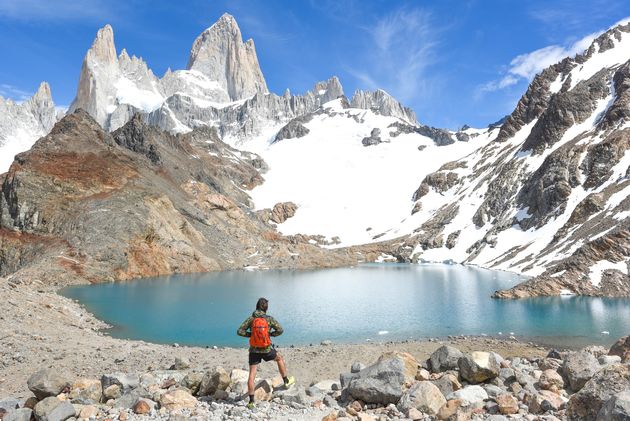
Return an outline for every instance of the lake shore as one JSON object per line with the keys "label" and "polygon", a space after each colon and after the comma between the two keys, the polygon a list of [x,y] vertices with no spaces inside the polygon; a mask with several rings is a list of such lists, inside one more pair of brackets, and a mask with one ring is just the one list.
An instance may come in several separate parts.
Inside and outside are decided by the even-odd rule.
{"label": "lake shore", "polygon": [[[176,357],[188,358],[195,367],[209,368],[218,365],[230,369],[247,367],[247,352],[245,345],[241,348],[209,348],[154,344],[141,341],[114,339],[100,332],[107,326],[75,302],[58,294],[54,288],[42,285],[16,285],[0,278],[0,295],[3,299],[3,310],[0,316],[0,396],[25,398],[31,395],[26,384],[28,377],[41,368],[53,367],[76,376],[95,376],[108,372],[139,372],[155,369],[169,369]],[[347,344],[284,347],[280,349],[286,359],[289,369],[301,385],[307,386],[314,381],[338,378],[339,373],[347,372],[354,361],[371,364],[384,352],[393,350],[409,352],[421,362],[442,344],[452,344],[463,351],[486,350],[494,351],[505,356],[544,357],[554,344],[539,345],[531,342],[485,337],[454,337],[440,340]],[[260,370],[260,378],[276,374],[274,363],[265,363]]]}

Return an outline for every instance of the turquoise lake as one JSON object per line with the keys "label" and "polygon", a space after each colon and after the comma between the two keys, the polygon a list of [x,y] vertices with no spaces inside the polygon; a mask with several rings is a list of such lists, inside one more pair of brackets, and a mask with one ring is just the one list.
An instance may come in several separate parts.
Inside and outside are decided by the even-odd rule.
{"label": "turquoise lake", "polygon": [[99,318],[113,326],[107,333],[114,337],[154,342],[206,346],[245,346],[246,340],[235,335],[237,327],[252,311],[257,299],[262,296],[270,300],[269,313],[283,325],[285,333],[274,341],[280,345],[303,345],[328,340],[345,343],[415,339],[453,335],[484,335],[508,337],[512,332],[518,337],[535,339],[543,343],[577,346],[591,343],[608,344],[630,332],[630,300],[580,297],[560,297],[517,300],[496,300],[489,297],[494,291],[512,286],[523,279],[512,273],[491,271],[463,265],[427,265],[370,264],[349,268],[303,271],[240,271],[161,277],[130,282],[72,287],[61,290],[62,295],[77,300]]}

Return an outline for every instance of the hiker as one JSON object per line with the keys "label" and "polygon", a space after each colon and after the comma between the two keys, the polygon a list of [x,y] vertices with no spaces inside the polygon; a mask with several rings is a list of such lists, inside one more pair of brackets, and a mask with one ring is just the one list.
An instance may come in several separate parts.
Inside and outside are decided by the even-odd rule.
{"label": "hiker", "polygon": [[262,360],[267,361],[275,360],[277,364],[279,372],[283,379],[285,388],[287,388],[296,382],[293,376],[288,377],[286,366],[283,358],[276,350],[271,341],[270,336],[278,336],[283,333],[283,329],[279,323],[272,317],[266,314],[268,307],[268,300],[265,298],[260,298],[257,302],[256,309],[251,316],[246,319],[240,326],[237,331],[238,336],[249,337],[249,369],[248,388],[249,402],[247,405],[250,409],[254,407],[254,401],[255,379],[258,365]]}

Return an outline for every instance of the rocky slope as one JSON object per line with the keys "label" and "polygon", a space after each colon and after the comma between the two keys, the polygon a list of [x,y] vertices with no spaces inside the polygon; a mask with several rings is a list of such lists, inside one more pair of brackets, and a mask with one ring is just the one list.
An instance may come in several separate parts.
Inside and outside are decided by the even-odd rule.
{"label": "rocky slope", "polygon": [[113,133],[106,132],[85,111],[79,110],[61,119],[47,136],[39,140],[30,151],[19,154],[3,180],[0,201],[0,276],[10,275],[16,282],[58,284],[129,279],[163,274],[234,269],[255,265],[259,267],[313,267],[351,264],[357,260],[346,251],[327,251],[310,244],[308,237],[282,237],[258,214],[253,212],[247,191],[263,181],[261,174],[266,165],[257,155],[234,150],[219,139],[214,129],[198,129],[187,134],[175,136],[146,125],[139,115]]}
{"label": "rocky slope", "polygon": [[50,87],[46,82],[42,82],[34,96],[22,103],[17,103],[13,100],[0,97],[0,173],[6,172],[13,161],[13,157],[18,153],[28,150],[38,138],[48,133],[57,120],[57,113],[51,95]]}
{"label": "rocky slope", "polygon": [[464,158],[448,163],[422,180],[413,197],[417,211],[418,232],[407,238],[401,259],[451,260],[534,275],[536,278],[507,292],[497,293],[498,297],[571,294],[618,296],[630,296],[630,166],[628,112],[628,87],[630,83],[630,24],[612,29],[596,39],[587,51],[550,67],[536,77],[514,111],[489,143]]}

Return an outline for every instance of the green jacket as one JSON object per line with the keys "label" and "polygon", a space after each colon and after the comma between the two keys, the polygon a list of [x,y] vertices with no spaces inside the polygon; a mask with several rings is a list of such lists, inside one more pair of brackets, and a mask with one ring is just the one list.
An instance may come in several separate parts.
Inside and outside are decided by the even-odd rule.
{"label": "green jacket", "polygon": [[[268,315],[262,311],[257,310],[252,313],[252,316],[248,317],[240,326],[237,331],[237,335],[244,337],[251,337],[251,325],[255,317],[256,318],[262,317],[266,318],[269,325],[270,331],[270,336],[275,337],[280,335],[283,333],[283,329],[281,325],[272,317]],[[271,346],[264,348],[249,347],[249,352],[256,353],[267,353],[271,351]]]}

